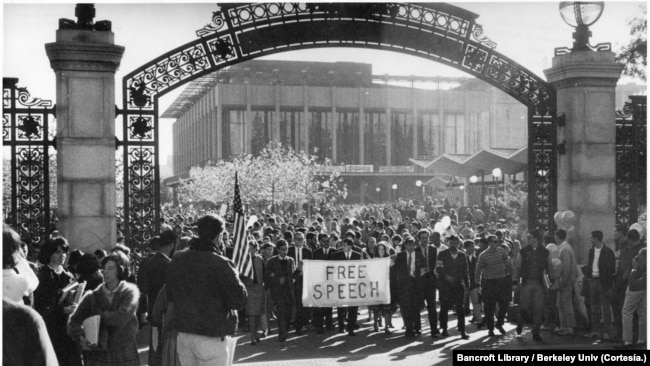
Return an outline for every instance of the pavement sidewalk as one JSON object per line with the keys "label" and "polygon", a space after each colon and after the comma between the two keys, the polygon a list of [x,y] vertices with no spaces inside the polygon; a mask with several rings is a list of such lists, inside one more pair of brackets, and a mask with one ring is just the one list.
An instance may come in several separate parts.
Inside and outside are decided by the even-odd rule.
{"label": "pavement sidewalk", "polygon": [[[286,342],[278,342],[277,333],[270,335],[254,346],[249,344],[250,338],[248,334],[242,333],[236,335],[238,342],[235,354],[235,364],[250,366],[295,366],[299,365],[328,366],[345,364],[350,366],[411,365],[452,365],[452,350],[473,349],[485,349],[497,352],[505,350],[571,350],[614,349],[615,343],[601,343],[596,340],[585,337],[581,332],[570,336],[560,336],[547,331],[542,331],[543,342],[533,341],[530,328],[525,328],[521,336],[516,336],[515,325],[508,323],[504,326],[507,334],[488,337],[487,329],[477,330],[475,325],[466,322],[466,331],[471,339],[461,340],[456,329],[456,319],[450,315],[449,328],[450,337],[444,338],[430,338],[426,314],[423,312],[423,335],[413,338],[406,338],[402,329],[402,321],[398,311],[393,317],[393,325],[392,334],[376,333],[372,331],[372,322],[367,322],[367,309],[360,309],[359,322],[360,328],[354,338],[344,333],[337,333],[336,330],[319,335],[312,329],[301,336],[297,336],[291,331]],[[148,327],[143,327],[139,335],[139,345],[142,365],[147,365]],[[276,330],[274,321],[271,326]],[[468,316],[466,321],[472,318]]]}

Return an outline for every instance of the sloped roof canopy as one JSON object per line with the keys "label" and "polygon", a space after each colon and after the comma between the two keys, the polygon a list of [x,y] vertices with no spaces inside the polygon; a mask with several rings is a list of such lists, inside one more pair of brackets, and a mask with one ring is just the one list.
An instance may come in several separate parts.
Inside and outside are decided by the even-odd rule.
{"label": "sloped roof canopy", "polygon": [[514,174],[525,170],[527,165],[527,158],[528,148],[525,146],[511,154],[507,155],[493,150],[487,149],[482,150],[466,158],[444,154],[433,160],[428,162],[423,160],[409,159],[412,163],[423,168],[428,173],[432,173],[438,175],[447,175],[463,177],[469,177],[475,175],[490,174],[494,168],[500,168],[504,174]]}
{"label": "sloped roof canopy", "polygon": [[515,174],[525,169],[526,164],[511,159],[510,156],[505,156],[492,150],[485,149],[476,153],[463,162],[463,165],[479,169],[489,174],[496,168],[500,168],[504,174]]}

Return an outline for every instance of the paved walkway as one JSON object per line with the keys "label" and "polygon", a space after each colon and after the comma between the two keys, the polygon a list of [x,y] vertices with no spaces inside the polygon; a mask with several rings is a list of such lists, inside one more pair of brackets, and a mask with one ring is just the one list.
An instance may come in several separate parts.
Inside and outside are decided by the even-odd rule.
{"label": "paved walkway", "polygon": [[[360,328],[355,337],[333,331],[318,335],[312,329],[302,336],[297,336],[291,331],[286,342],[282,343],[278,342],[277,333],[270,335],[254,346],[250,345],[249,335],[237,335],[238,341],[235,357],[235,365],[264,366],[297,366],[301,365],[320,366],[346,365],[350,366],[411,365],[451,365],[452,350],[457,349],[492,349],[496,350],[515,349],[612,349],[614,344],[608,343],[602,344],[578,334],[571,336],[559,336],[545,331],[541,333],[544,342],[533,341],[530,329],[526,327],[520,337],[516,336],[515,325],[509,323],[504,326],[507,334],[489,338],[487,329],[477,330],[475,325],[467,323],[468,340],[461,340],[456,329],[456,319],[450,315],[450,336],[443,339],[430,337],[428,322],[423,312],[423,335],[415,338],[405,338],[401,318],[398,311],[393,317],[392,335],[372,332],[372,323],[367,321],[367,310],[362,308],[359,318]],[[142,365],[146,365],[146,339],[141,335],[140,344]],[[142,334],[149,330],[143,328]],[[275,320],[271,324],[275,328]],[[470,321],[470,315],[465,320]]]}

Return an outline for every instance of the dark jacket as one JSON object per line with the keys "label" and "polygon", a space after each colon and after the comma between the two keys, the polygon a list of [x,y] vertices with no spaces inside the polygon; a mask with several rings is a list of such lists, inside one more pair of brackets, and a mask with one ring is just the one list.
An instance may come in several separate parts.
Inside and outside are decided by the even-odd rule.
{"label": "dark jacket", "polygon": [[[274,302],[282,301],[284,296],[290,296],[292,299],[283,299],[293,301],[294,277],[294,273],[296,269],[295,261],[287,255],[283,261],[278,254],[269,259],[266,265],[264,279],[267,286],[271,291],[271,295]],[[280,278],[285,277],[284,285],[280,283]]]}
{"label": "dark jacket", "polygon": [[547,249],[541,245],[538,246],[536,250],[533,250],[532,245],[529,245],[520,250],[516,263],[518,274],[516,279],[518,281],[521,277],[521,283],[524,284],[529,281],[539,282],[540,284],[544,284],[544,272],[548,273],[548,259],[549,253]]}
{"label": "dark jacket", "polygon": [[[439,286],[444,285],[457,285],[464,282],[466,288],[469,288],[469,276],[467,256],[463,252],[459,251],[457,257],[453,258],[451,254],[451,250],[445,250],[438,255],[438,263],[436,268],[439,278],[438,282]],[[448,280],[447,282],[446,276],[454,277],[450,284]]]}
{"label": "dark jacket", "polygon": [[58,366],[59,364],[42,317],[34,310],[26,306],[12,302],[4,298],[3,303],[3,365],[42,366]]}
{"label": "dark jacket", "polygon": [[[408,263],[407,251],[404,251],[397,254],[394,267],[396,279],[398,282],[406,281],[411,278]],[[415,256],[415,271],[414,275],[416,279],[420,279],[423,270],[426,270],[426,266],[425,259],[422,253],[414,250]]]}
{"label": "dark jacket", "polygon": [[244,308],[248,296],[245,287],[241,281],[232,261],[220,255],[214,243],[195,238],[190,244],[190,249],[175,255],[167,271],[167,292],[168,300],[174,303],[174,310],[172,327],[179,331],[183,332],[211,337],[223,337],[234,333],[233,320],[236,325],[236,316],[233,310]]}
{"label": "dark jacket", "polygon": [[[429,271],[425,273],[423,277],[429,282],[430,279],[435,286],[436,278],[437,278],[435,273],[436,263],[438,259],[438,250],[435,246],[431,244],[427,246],[428,250],[428,255]],[[415,249],[416,252],[422,253],[424,261],[423,266],[426,270],[427,266],[426,257],[424,257],[424,253],[422,247],[418,245]]]}
{"label": "dark jacket", "polygon": [[[332,260],[347,260],[346,253],[342,250],[334,252],[331,256]],[[361,260],[362,258],[361,254],[360,253],[353,250],[353,251],[350,252],[350,260]]]}
{"label": "dark jacket", "polygon": [[[100,315],[100,345],[109,352],[118,353],[126,347],[136,342],[136,336],[138,329],[138,323],[136,315],[140,294],[137,286],[126,281],[122,281],[114,295],[113,301],[109,303],[104,292],[104,285],[85,295],[81,302],[71,315],[68,327],[68,333],[72,339],[78,340],[80,335],[84,334],[82,327],[82,322],[89,317],[95,315]],[[101,342],[103,331],[108,335],[107,344]]]}
{"label": "dark jacket", "polygon": [[141,292],[141,307],[140,311],[142,312],[147,311],[150,319],[156,299],[160,290],[165,285],[167,270],[172,259],[161,253],[157,252],[145,260],[142,264],[138,273],[137,284]]}
{"label": "dark jacket", "polygon": [[[616,260],[614,252],[610,248],[603,244],[598,262],[599,272],[599,278],[603,288],[606,291],[612,287],[616,265]],[[593,245],[589,252],[586,272],[585,274],[587,278],[592,278],[592,269],[595,253],[595,249]]]}
{"label": "dark jacket", "polygon": [[468,261],[468,271],[470,278],[470,284],[469,288],[470,290],[478,287],[481,285],[475,282],[475,272],[478,261],[478,257],[475,252],[471,260],[468,255],[467,257]]}
{"label": "dark jacket", "polygon": [[320,247],[313,252],[313,258],[311,259],[318,260],[329,260],[333,259],[331,258],[332,254],[336,252],[336,248],[329,248],[327,254],[325,254],[324,248]]}

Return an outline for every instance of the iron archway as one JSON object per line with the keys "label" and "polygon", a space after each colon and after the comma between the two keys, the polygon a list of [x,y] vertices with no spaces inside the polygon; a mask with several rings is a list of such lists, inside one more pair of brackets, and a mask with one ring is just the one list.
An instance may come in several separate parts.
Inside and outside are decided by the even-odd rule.
{"label": "iron archway", "polygon": [[528,180],[529,184],[528,225],[549,230],[553,228],[552,216],[557,207],[556,150],[556,92],[552,86],[522,66],[496,51],[496,44],[483,35],[483,29],[476,21],[478,15],[449,4],[373,3],[266,3],[262,4],[226,4],[213,14],[212,23],[197,31],[197,39],[170,51],[126,75],[123,80],[123,101],[124,195],[124,235],[136,245],[145,243],[158,230],[160,197],[159,193],[158,100],[166,93],[197,78],[234,64],[275,53],[312,48],[337,47],[359,47],[393,51],[421,57],[459,69],[492,85],[512,96],[528,107]]}

